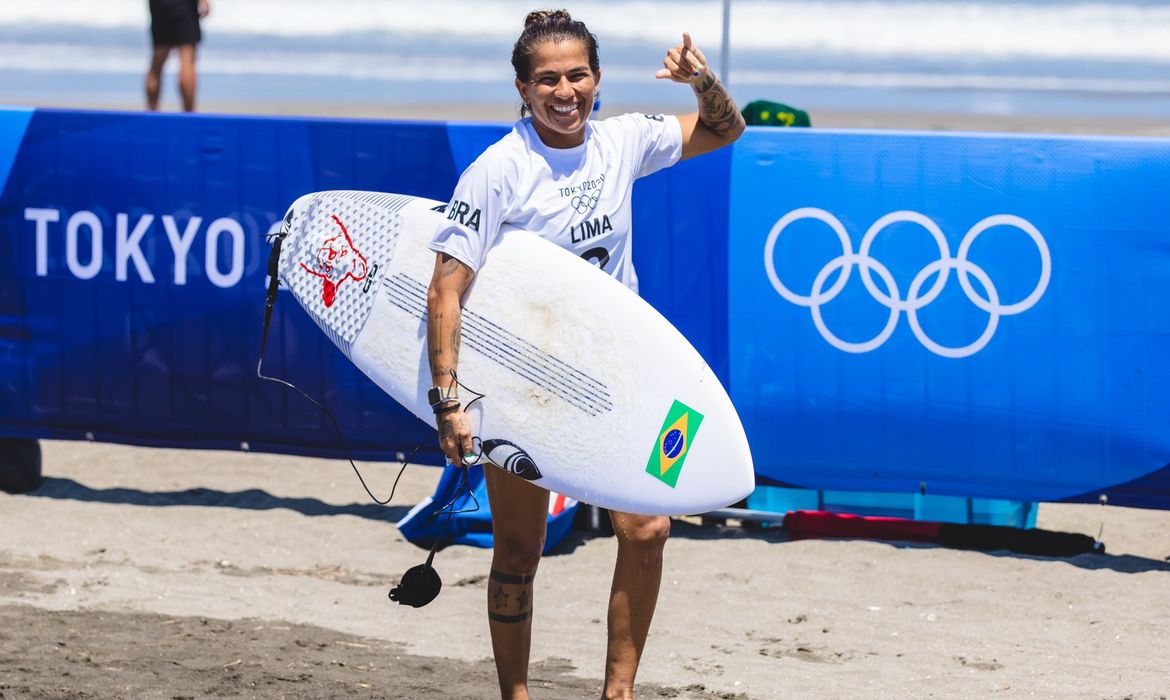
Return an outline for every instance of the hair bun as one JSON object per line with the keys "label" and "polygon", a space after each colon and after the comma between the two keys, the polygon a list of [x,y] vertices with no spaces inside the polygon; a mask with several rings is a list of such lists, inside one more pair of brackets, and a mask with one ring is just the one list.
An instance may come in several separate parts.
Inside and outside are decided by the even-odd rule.
{"label": "hair bun", "polygon": [[566,22],[573,21],[570,14],[567,10],[561,9],[559,10],[539,10],[530,12],[525,19],[525,27],[526,29],[540,23],[556,21],[562,21]]}

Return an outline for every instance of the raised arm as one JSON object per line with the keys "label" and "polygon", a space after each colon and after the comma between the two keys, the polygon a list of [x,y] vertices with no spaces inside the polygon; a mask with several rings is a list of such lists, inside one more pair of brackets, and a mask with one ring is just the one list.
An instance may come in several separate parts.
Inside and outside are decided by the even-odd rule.
{"label": "raised arm", "polygon": [[431,405],[435,411],[441,449],[452,464],[463,465],[463,455],[470,454],[473,448],[469,423],[457,396],[456,375],[461,335],[461,301],[474,276],[470,268],[453,257],[444,253],[438,253],[434,270],[428,291],[427,342],[428,356],[433,386],[440,390],[439,400]]}
{"label": "raised arm", "polygon": [[713,151],[736,141],[745,129],[745,122],[737,106],[726,89],[710,69],[702,52],[692,44],[690,34],[684,32],[682,44],[668,50],[663,62],[664,68],[657,72],[656,77],[690,85],[697,99],[699,111],[678,116],[682,131],[682,160]]}

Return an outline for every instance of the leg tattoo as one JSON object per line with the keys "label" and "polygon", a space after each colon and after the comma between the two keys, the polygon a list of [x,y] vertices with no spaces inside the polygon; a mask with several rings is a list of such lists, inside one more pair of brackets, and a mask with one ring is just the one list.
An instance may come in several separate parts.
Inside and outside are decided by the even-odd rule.
{"label": "leg tattoo", "polygon": [[517,623],[527,621],[532,616],[532,597],[534,576],[511,574],[492,569],[489,578],[489,618],[494,621],[504,623]]}

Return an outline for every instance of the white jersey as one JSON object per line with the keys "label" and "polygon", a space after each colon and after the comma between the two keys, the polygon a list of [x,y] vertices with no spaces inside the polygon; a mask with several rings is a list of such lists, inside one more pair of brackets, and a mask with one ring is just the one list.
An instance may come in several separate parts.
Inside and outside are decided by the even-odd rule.
{"label": "white jersey", "polygon": [[676,163],[681,156],[682,142],[681,128],[675,116],[627,114],[587,123],[584,144],[568,149],[553,149],[542,143],[529,118],[518,122],[509,134],[491,146],[462,174],[446,210],[446,215],[431,241],[430,250],[449,254],[477,272],[498,236],[510,230],[528,230],[592,262],[637,292],[637,279],[632,265],[631,234],[632,219],[631,198],[634,180]]}

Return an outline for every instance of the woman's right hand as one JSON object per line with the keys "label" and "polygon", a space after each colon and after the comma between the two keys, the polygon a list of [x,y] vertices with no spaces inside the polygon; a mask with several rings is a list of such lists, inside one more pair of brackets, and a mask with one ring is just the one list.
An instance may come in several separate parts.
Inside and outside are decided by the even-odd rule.
{"label": "woman's right hand", "polygon": [[462,408],[457,409],[436,415],[436,420],[439,436],[439,445],[449,463],[459,467],[467,466],[464,456],[472,454],[473,444],[469,420]]}

